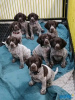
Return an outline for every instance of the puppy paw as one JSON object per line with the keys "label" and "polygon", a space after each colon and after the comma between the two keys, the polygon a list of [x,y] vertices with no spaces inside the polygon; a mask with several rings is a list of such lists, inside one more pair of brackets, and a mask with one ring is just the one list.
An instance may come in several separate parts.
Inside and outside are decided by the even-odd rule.
{"label": "puppy paw", "polygon": [[14,59],[13,58],[12,63],[15,63],[16,60]]}
{"label": "puppy paw", "polygon": [[45,89],[41,89],[40,93],[42,94],[42,95],[46,93],[46,90]]}
{"label": "puppy paw", "polygon": [[67,67],[66,66],[66,63],[62,63],[61,66],[63,68]]}
{"label": "puppy paw", "polygon": [[41,32],[44,33],[45,32],[42,28]]}
{"label": "puppy paw", "polygon": [[31,40],[35,39],[34,38],[34,36],[31,36]]}
{"label": "puppy paw", "polygon": [[53,61],[51,61],[49,66],[51,67],[49,68],[52,68],[54,64]]}
{"label": "puppy paw", "polygon": [[34,83],[35,82],[31,81],[29,83],[30,86],[34,85]]}
{"label": "puppy paw", "polygon": [[22,65],[21,64],[20,69],[23,69],[25,67]]}
{"label": "puppy paw", "polygon": [[27,37],[25,38],[30,39],[30,36],[28,35],[25,36]]}

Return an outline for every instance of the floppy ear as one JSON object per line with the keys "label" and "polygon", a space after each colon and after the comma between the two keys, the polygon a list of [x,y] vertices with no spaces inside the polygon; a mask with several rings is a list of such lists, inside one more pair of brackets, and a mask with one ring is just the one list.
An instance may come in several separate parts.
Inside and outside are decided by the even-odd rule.
{"label": "floppy ear", "polygon": [[49,38],[50,41],[52,38],[53,37],[49,34],[47,34]]}
{"label": "floppy ear", "polygon": [[26,15],[24,13],[23,15],[23,19],[25,22],[26,18]]}
{"label": "floppy ear", "polygon": [[14,17],[14,20],[17,21],[18,21],[18,15],[17,13]]}
{"label": "floppy ear", "polygon": [[40,62],[42,65],[42,61],[41,57],[38,56]]}
{"label": "floppy ear", "polygon": [[58,22],[54,21],[56,28],[58,26]]}
{"label": "floppy ear", "polygon": [[26,63],[26,64],[28,67],[29,69],[29,63],[30,59],[28,58],[25,63]]}
{"label": "floppy ear", "polygon": [[29,22],[30,20],[31,15],[29,13],[28,18]]}
{"label": "floppy ear", "polygon": [[35,15],[35,20],[38,20],[38,16],[39,17],[36,13]]}
{"label": "floppy ear", "polygon": [[67,43],[66,42],[65,40],[61,39],[62,41],[61,49],[65,47]]}
{"label": "floppy ear", "polygon": [[37,40],[38,43],[41,44],[41,36],[39,36]]}
{"label": "floppy ear", "polygon": [[48,21],[45,25],[45,28],[49,30],[50,28],[49,22]]}
{"label": "floppy ear", "polygon": [[54,47],[54,39],[51,39],[50,41],[51,47]]}

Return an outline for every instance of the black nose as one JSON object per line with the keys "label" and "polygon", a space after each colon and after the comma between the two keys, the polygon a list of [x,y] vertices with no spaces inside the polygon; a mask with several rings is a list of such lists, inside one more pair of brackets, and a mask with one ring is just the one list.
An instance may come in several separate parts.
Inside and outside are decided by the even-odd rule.
{"label": "black nose", "polygon": [[49,43],[48,39],[45,39],[45,44],[49,44]]}
{"label": "black nose", "polygon": [[50,29],[51,33],[54,31],[54,28],[52,28]]}
{"label": "black nose", "polygon": [[14,45],[12,44],[9,46],[14,47]]}

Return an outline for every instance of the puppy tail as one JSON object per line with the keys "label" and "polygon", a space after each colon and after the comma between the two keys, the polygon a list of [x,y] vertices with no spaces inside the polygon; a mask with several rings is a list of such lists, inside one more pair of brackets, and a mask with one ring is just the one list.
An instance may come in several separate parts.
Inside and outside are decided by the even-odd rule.
{"label": "puppy tail", "polygon": [[55,75],[58,73],[58,68],[57,66],[55,73],[54,71]]}

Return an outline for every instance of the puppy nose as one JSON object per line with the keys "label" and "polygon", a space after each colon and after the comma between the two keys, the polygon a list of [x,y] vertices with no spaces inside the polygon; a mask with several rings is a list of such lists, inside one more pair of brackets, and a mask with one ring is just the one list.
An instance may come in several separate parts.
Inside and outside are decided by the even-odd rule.
{"label": "puppy nose", "polygon": [[17,28],[17,25],[15,25],[15,28]]}
{"label": "puppy nose", "polygon": [[45,44],[48,44],[49,43],[48,39],[45,39]]}
{"label": "puppy nose", "polygon": [[60,49],[60,45],[57,43],[55,46],[56,49]]}

